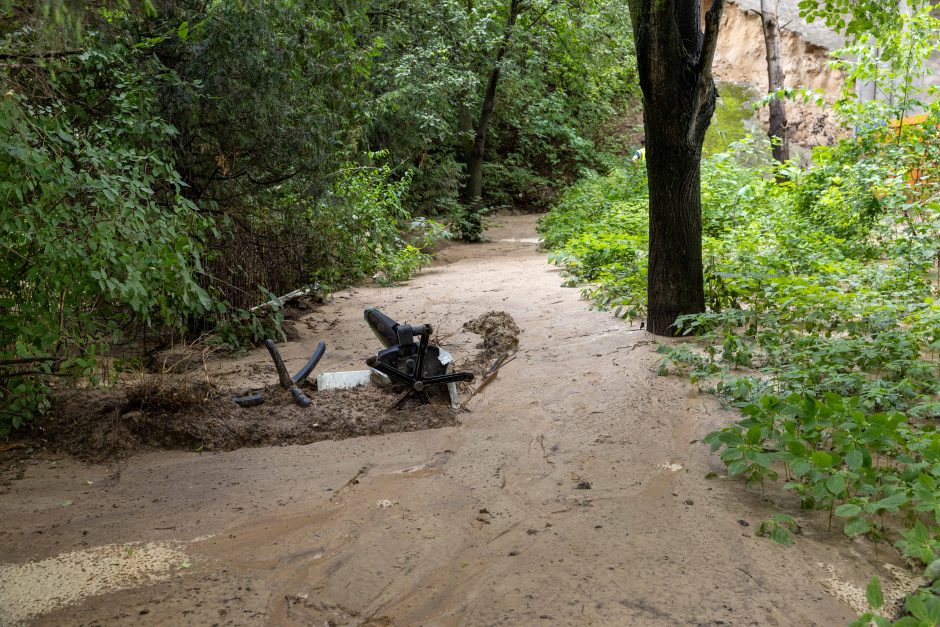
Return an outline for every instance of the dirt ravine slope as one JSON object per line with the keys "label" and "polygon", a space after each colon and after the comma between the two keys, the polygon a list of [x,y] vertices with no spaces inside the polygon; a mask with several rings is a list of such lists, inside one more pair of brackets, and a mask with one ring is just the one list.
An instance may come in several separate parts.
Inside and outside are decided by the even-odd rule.
{"label": "dirt ravine slope", "polygon": [[[758,12],[753,11],[753,2],[729,2],[723,12],[713,70],[717,80],[754,85],[762,95],[768,91],[766,51],[758,4]],[[780,9],[783,26],[781,33],[782,59],[786,87],[819,90],[832,103],[839,97],[845,79],[840,71],[829,67],[829,48],[814,42],[824,41],[831,44],[834,40],[821,34],[828,33],[817,24],[809,25],[793,18],[789,11],[794,8],[783,2]],[[831,107],[822,108],[813,103],[804,102],[800,99],[793,99],[786,102],[790,141],[804,146],[829,145],[844,134]],[[757,113],[764,130],[768,127],[768,107],[761,107]],[[815,37],[806,35],[807,28]]]}
{"label": "dirt ravine slope", "polygon": [[[802,534],[793,548],[783,548],[755,535],[760,522],[782,507],[795,512],[793,500],[769,489],[765,496],[708,473],[722,472],[721,463],[696,440],[731,415],[679,377],[657,377],[655,345],[645,332],[587,307],[576,290],[561,288],[559,275],[535,246],[534,216],[498,218],[487,245],[451,245],[436,265],[396,289],[360,288],[335,295],[332,301],[303,319],[302,340],[283,349],[289,365],[302,362],[317,338],[330,344],[319,371],[359,366],[376,343],[362,321],[362,309],[375,305],[401,321],[430,322],[450,338],[457,360],[480,339],[460,325],[487,311],[507,311],[522,329],[518,354],[460,415],[460,426],[293,446],[242,449],[223,453],[151,452],[108,466],[86,465],[62,456],[40,455],[0,484],[0,624],[100,625],[841,625],[856,615],[848,603],[876,571],[890,590],[894,580],[869,545],[826,530],[825,519],[801,519]],[[223,366],[232,377],[268,360],[262,350]]]}

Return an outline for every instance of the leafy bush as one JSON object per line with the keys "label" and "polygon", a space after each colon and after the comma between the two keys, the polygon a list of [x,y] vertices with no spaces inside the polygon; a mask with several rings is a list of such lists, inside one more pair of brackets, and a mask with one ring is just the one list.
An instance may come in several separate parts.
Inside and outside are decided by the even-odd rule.
{"label": "leafy bush", "polygon": [[[785,488],[798,494],[804,508],[824,510],[841,523],[846,534],[893,542],[904,556],[923,563],[930,586],[907,599],[909,615],[896,624],[931,624],[932,593],[940,590],[940,435],[935,424],[940,415],[940,308],[932,275],[940,248],[940,206],[924,188],[931,183],[910,177],[910,164],[924,158],[919,139],[901,137],[886,145],[883,130],[820,152],[818,163],[775,193],[775,205],[752,214],[752,225],[731,230],[717,263],[735,300],[731,307],[681,319],[683,331],[699,335],[697,344],[664,348],[663,372],[677,367],[742,411],[746,418],[711,434],[705,440],[722,455],[730,476],[741,476],[750,486],[783,479]],[[870,612],[858,624],[891,622]],[[918,136],[933,135],[933,121]],[[757,223],[761,235],[748,231]]]}
{"label": "leafy bush", "polygon": [[595,231],[600,230],[624,229],[633,234],[645,233],[648,222],[646,215],[646,172],[642,165],[626,164],[612,169],[607,176],[589,175],[568,189],[555,207],[539,221],[538,231],[547,250],[556,250],[567,244],[569,240],[591,229]]}
{"label": "leafy bush", "polygon": [[204,315],[217,309],[215,301],[199,283],[204,249],[201,234],[212,232],[213,223],[182,195],[183,183],[168,148],[177,132],[155,113],[155,90],[161,77],[159,64],[134,62],[135,53],[118,44],[89,51],[68,60],[68,71],[41,74],[38,81],[24,80],[0,98],[0,229],[4,243],[0,253],[0,360],[12,366],[0,371],[0,437],[47,406],[44,383],[28,377],[41,374],[93,375],[97,356],[123,337],[131,324],[176,324],[190,314]]}
{"label": "leafy bush", "polygon": [[[583,286],[582,294],[600,308],[614,310],[616,315],[632,319],[644,318],[646,310],[646,261],[648,242],[648,205],[645,167],[641,162],[616,165],[606,176],[590,175],[569,188],[555,207],[539,222],[539,232],[552,262],[564,267],[567,286]],[[736,304],[738,289],[733,280],[750,271],[750,256],[756,252],[753,242],[761,241],[769,227],[767,221],[779,217],[770,209],[778,191],[757,166],[747,164],[760,162],[754,140],[747,138],[731,145],[730,151],[707,158],[702,166],[702,195],[706,299],[713,310]]]}
{"label": "leafy bush", "polygon": [[805,172],[797,172],[798,177],[795,183],[794,206],[800,215],[806,218],[815,227],[832,236],[845,239],[864,238],[883,213],[882,199],[890,190],[894,192],[903,187],[903,180],[892,177],[889,169],[885,167],[881,155],[871,153],[876,136],[870,135],[856,142],[842,142],[834,147],[820,147],[814,153],[815,167]]}
{"label": "leafy bush", "polygon": [[[816,149],[813,166],[802,170],[790,163],[788,182],[777,185],[767,161],[755,158],[753,142],[745,141],[702,161],[703,242],[708,312],[679,319],[680,329],[698,337],[696,342],[663,347],[662,373],[679,370],[744,413],[744,418],[707,436],[706,442],[719,452],[730,476],[743,478],[752,487],[781,479],[807,509],[823,510],[849,534],[894,543],[904,556],[922,563],[931,586],[908,598],[909,624],[930,624],[934,592],[940,591],[940,444],[940,308],[934,274],[940,250],[940,191],[928,171],[936,161],[937,115],[904,133],[876,126],[833,147]],[[596,306],[633,318],[643,316],[645,299],[646,201],[642,169],[628,164],[576,183],[539,225],[550,259],[564,268],[568,285],[579,285]],[[792,544],[793,518],[781,512],[761,525],[761,532],[781,544]]]}

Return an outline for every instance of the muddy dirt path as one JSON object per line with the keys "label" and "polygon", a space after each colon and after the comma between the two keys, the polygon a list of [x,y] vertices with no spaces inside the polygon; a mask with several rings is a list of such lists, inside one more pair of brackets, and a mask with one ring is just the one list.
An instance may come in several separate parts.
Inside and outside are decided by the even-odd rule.
{"label": "muddy dirt path", "polygon": [[[435,266],[396,289],[360,288],[342,293],[299,324],[304,339],[285,348],[289,369],[302,362],[318,337],[330,345],[319,370],[358,367],[376,343],[360,321],[363,308],[377,304],[398,320],[433,322],[459,353],[477,340],[459,324],[489,310],[507,310],[523,330],[519,354],[471,404],[457,427],[293,446],[247,449],[224,453],[150,452],[111,466],[92,466],[47,454],[31,460],[0,491],[0,625],[26,621],[44,625],[262,625],[839,625],[855,616],[848,602],[858,598],[873,571],[891,581],[869,543],[851,543],[820,520],[800,519],[803,529],[795,548],[781,548],[755,535],[759,524],[781,505],[795,512],[797,504],[776,492],[763,495],[708,473],[722,473],[721,463],[696,441],[730,415],[679,377],[656,377],[658,358],[650,335],[585,306],[536,249],[533,216],[500,218],[488,244],[447,247]],[[271,382],[266,354],[260,351],[221,365],[221,375]]]}

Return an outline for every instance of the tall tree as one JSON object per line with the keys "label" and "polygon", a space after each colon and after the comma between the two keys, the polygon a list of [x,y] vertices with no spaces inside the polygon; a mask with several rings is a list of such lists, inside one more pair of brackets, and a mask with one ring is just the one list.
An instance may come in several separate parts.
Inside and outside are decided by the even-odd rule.
{"label": "tall tree", "polygon": [[[777,14],[778,0],[761,0],[761,18],[765,42],[769,92],[773,93],[783,89],[785,76],[782,65],[781,55],[780,32]],[[777,97],[771,101],[769,109],[769,135],[773,144],[773,155],[776,160],[781,163],[789,159],[788,130],[784,99]]]}
{"label": "tall tree", "polygon": [[[482,223],[481,218],[483,206],[482,194],[483,186],[483,169],[487,135],[492,119],[496,98],[502,63],[507,52],[513,35],[513,30],[522,5],[521,0],[510,0],[504,30],[496,50],[493,66],[490,71],[480,111],[473,129],[472,143],[468,143],[465,149],[466,169],[466,179],[461,199],[467,210],[467,225],[464,231],[464,237],[475,241],[482,236]],[[462,112],[462,123],[466,124],[465,112]]]}
{"label": "tall tree", "polygon": [[657,335],[674,335],[677,316],[702,312],[705,308],[701,232],[700,164],[704,137],[715,109],[717,93],[711,70],[724,0],[714,0],[704,15],[701,0],[629,0],[636,46],[638,71],[643,97],[649,196],[648,330]]}

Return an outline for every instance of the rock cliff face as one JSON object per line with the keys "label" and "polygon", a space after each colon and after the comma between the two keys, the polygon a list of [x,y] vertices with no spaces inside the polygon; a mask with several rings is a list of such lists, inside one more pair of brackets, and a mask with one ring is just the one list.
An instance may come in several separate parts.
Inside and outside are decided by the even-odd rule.
{"label": "rock cliff face", "polygon": [[[714,65],[714,74],[717,80],[754,85],[762,94],[768,91],[768,82],[764,39],[759,14],[742,8],[738,3],[727,2],[723,13]],[[832,101],[839,96],[844,80],[842,73],[828,66],[827,49],[806,40],[793,31],[783,28],[781,33],[782,55],[786,87],[804,87],[821,90]],[[843,134],[832,112],[811,104],[789,101],[787,107],[791,141],[804,146],[829,144]],[[766,130],[768,113],[766,108],[760,111],[761,122]]]}

